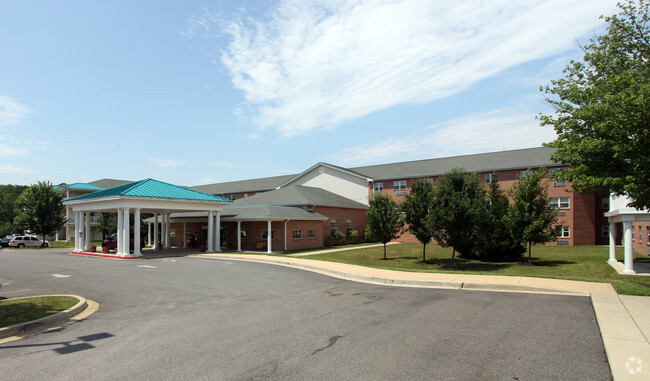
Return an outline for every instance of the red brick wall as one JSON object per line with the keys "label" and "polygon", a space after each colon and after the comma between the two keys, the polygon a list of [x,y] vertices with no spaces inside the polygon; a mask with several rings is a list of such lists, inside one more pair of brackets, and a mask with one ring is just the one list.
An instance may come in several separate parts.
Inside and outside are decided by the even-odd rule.
{"label": "red brick wall", "polygon": [[650,230],[650,222],[634,222],[633,225],[634,235],[634,239],[633,246],[634,250],[642,254],[650,255],[650,242],[649,238]]}
{"label": "red brick wall", "polygon": [[[286,225],[286,250],[294,250],[321,247],[323,234],[321,221],[289,221]],[[241,230],[246,232],[246,238],[241,239],[242,250],[247,251],[266,251],[267,240],[262,238],[262,230],[266,230],[268,226],[266,221],[257,221],[253,222],[241,222]],[[285,221],[274,221],[272,224],[273,237],[271,245],[272,252],[285,251]],[[237,222],[224,222],[222,225],[226,232],[226,239],[225,246],[227,250],[237,250]],[[293,229],[302,229],[302,239],[293,239]],[[316,238],[312,239],[308,239],[307,234],[310,229],[316,229]],[[263,245],[263,248],[257,247],[258,244]]]}
{"label": "red brick wall", "polygon": [[331,225],[332,219],[337,218],[339,223],[339,228],[338,230],[345,234],[346,232],[346,221],[349,217],[353,219],[353,227],[359,234],[359,240],[363,240],[363,233],[366,227],[367,223],[365,216],[366,209],[341,208],[316,206],[313,211],[328,217],[328,219],[322,222],[323,239],[321,242],[322,245],[332,245],[336,243],[330,238]]}

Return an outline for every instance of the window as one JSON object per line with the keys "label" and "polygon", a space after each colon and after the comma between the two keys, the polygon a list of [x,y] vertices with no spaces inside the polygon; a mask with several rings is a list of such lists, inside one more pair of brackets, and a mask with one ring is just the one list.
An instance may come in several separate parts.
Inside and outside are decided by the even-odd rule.
{"label": "window", "polygon": [[339,230],[339,223],[338,219],[332,217],[330,227],[331,232],[336,231],[334,230]]}
{"label": "window", "polygon": [[564,211],[559,211],[557,214],[557,216],[566,216],[566,212]]}
{"label": "window", "polygon": [[553,185],[555,187],[565,187],[566,185],[567,184],[563,181],[559,182],[554,182]]}
{"label": "window", "polygon": [[485,174],[485,183],[487,184],[492,183],[492,174]]}
{"label": "window", "polygon": [[601,200],[602,209],[605,210],[609,210],[609,197],[603,197]]}
{"label": "window", "polygon": [[316,229],[311,229],[307,231],[309,232],[308,233],[307,238],[310,239],[315,239],[316,237]]}
{"label": "window", "polygon": [[374,184],[374,191],[379,192],[383,191],[383,182],[378,182]]}
{"label": "window", "polygon": [[635,231],[633,227],[631,230],[632,237],[632,241],[635,241]]}
{"label": "window", "polygon": [[553,208],[568,209],[570,208],[570,198],[568,197],[554,197],[549,199],[549,207]]}
{"label": "window", "polygon": [[609,237],[609,225],[602,225],[601,230],[601,236],[604,237]]}
{"label": "window", "polygon": [[293,239],[299,240],[297,239],[302,239],[302,230],[300,229],[294,229],[293,232]]}
{"label": "window", "polygon": [[429,183],[432,184],[434,183],[434,179],[432,178],[425,178],[424,180]]}
{"label": "window", "polygon": [[248,193],[244,193],[243,197],[246,198],[250,195]]}
{"label": "window", "polygon": [[556,243],[558,245],[569,245],[569,241],[567,240],[557,240]]}
{"label": "window", "polygon": [[[261,232],[261,238],[263,239],[267,239],[268,237],[268,231],[267,229],[263,229]],[[271,230],[271,239],[273,239],[273,230]]]}
{"label": "window", "polygon": [[393,184],[393,189],[396,190],[405,190],[406,188],[406,180],[402,180],[398,181],[394,181]]}
{"label": "window", "polygon": [[232,194],[230,195],[229,196],[230,201],[231,200],[235,200],[235,196],[236,195]]}
{"label": "window", "polygon": [[646,227],[647,237],[647,245],[650,245],[650,226],[648,226]]}
{"label": "window", "polygon": [[570,227],[568,226],[561,226],[558,230],[558,237],[561,238],[569,238],[570,236]]}
{"label": "window", "polygon": [[346,233],[348,233],[353,230],[354,230],[354,222],[352,218],[346,220]]}
{"label": "window", "polygon": [[528,171],[520,171],[519,179],[522,180],[523,180],[527,177],[528,173]]}
{"label": "window", "polygon": [[241,239],[246,239],[247,237],[247,232],[246,230],[242,230],[241,229],[240,234]]}

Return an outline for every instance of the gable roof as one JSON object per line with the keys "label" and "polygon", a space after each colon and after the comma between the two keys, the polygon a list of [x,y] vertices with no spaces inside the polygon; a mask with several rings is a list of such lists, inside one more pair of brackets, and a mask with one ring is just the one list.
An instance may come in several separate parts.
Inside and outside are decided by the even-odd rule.
{"label": "gable roof", "polygon": [[89,184],[101,187],[106,189],[118,186],[127,184],[132,182],[134,181],[128,180],[111,179],[103,178],[105,179],[96,180],[89,183]]}
{"label": "gable roof", "polygon": [[278,176],[228,182],[203,185],[189,187],[195,190],[216,195],[223,195],[227,194],[249,192],[266,191],[274,189],[288,180],[296,176],[297,175],[285,175],[281,176]]}
{"label": "gable roof", "polygon": [[65,200],[66,201],[92,199],[124,196],[154,198],[175,199],[231,202],[231,200],[201,192],[191,189],[167,183],[152,179],[147,179],[130,183],[99,191]]}
{"label": "gable roof", "polygon": [[367,209],[368,206],[320,188],[311,187],[299,185],[292,185],[267,192],[260,193],[253,196],[236,200],[232,203],[233,207],[269,205],[274,206],[302,206],[306,207],[321,206],[352,208]]}
{"label": "gable roof", "polygon": [[551,156],[557,148],[547,147],[533,148],[450,157],[367,166],[351,168],[351,170],[362,174],[374,180],[382,180],[439,176],[456,167],[464,168],[467,172],[477,172],[496,171],[543,166],[548,167],[555,167],[563,165],[552,161]]}
{"label": "gable roof", "polygon": [[277,188],[281,188],[286,186],[290,184],[296,180],[312,171],[318,167],[326,167],[356,177],[360,178],[364,180],[369,181],[368,177],[354,171],[338,166],[323,162],[319,162],[306,170],[299,174],[294,176],[288,180],[278,186]]}
{"label": "gable roof", "polygon": [[105,188],[103,187],[88,183],[84,183],[76,182],[77,183],[67,184],[68,185],[55,186],[54,189],[73,189],[92,190],[96,191],[100,190],[104,190]]}

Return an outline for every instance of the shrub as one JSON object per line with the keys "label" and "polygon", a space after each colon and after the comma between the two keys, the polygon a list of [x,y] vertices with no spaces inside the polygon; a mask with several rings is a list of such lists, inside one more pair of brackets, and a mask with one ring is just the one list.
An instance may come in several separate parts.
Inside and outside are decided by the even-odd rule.
{"label": "shrub", "polygon": [[348,237],[346,237],[350,240],[356,241],[359,237],[359,233],[355,230],[352,230],[348,232]]}
{"label": "shrub", "polygon": [[344,240],[345,238],[345,234],[337,230],[333,230],[331,234],[331,238],[336,242],[338,243]]}

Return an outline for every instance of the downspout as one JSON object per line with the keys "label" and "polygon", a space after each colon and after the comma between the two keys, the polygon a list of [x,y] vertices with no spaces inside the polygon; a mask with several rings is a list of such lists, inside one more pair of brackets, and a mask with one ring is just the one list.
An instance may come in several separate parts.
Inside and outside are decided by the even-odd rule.
{"label": "downspout", "polygon": [[284,250],[287,251],[287,225],[290,220],[288,218],[286,221],[285,219],[284,234]]}

